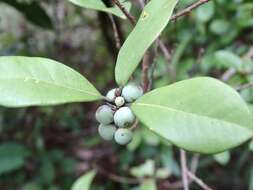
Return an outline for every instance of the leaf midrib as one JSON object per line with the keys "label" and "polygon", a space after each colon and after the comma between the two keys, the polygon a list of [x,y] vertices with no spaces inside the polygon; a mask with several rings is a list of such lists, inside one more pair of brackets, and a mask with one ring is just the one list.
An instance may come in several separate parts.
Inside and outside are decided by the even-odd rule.
{"label": "leaf midrib", "polygon": [[193,113],[180,110],[175,109],[168,107],[160,105],[155,104],[139,103],[134,103],[133,105],[145,106],[150,107],[162,109],[169,110],[167,111],[180,112],[185,114],[192,115],[197,117],[201,117],[213,120],[220,121],[231,124],[235,125],[235,126],[249,130],[252,134],[253,136],[253,131],[248,127],[242,125],[236,124],[238,123],[230,122],[225,120],[221,120],[211,117],[199,114],[197,114]]}
{"label": "leaf midrib", "polygon": [[25,78],[20,77],[6,78],[1,78],[0,76],[0,80],[16,80],[20,81],[20,80],[24,81],[26,83],[31,82],[32,81],[26,81],[26,82],[24,80],[27,78],[29,78],[29,80],[32,80],[41,82],[46,84],[53,85],[55,86],[64,88],[69,89],[71,90],[80,92],[86,94],[98,97],[100,97],[100,95],[93,93],[92,93],[85,91],[73,88],[72,88],[68,86],[59,85],[59,84],[43,80],[31,77],[23,77]]}

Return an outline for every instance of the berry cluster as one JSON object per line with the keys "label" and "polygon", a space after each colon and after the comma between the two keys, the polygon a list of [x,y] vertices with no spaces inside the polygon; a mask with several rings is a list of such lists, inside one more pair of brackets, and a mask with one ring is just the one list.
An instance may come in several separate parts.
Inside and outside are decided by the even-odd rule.
{"label": "berry cluster", "polygon": [[135,121],[135,116],[132,111],[129,107],[129,103],[130,104],[143,95],[143,91],[141,87],[131,83],[121,89],[117,88],[111,90],[107,93],[106,98],[107,104],[99,107],[96,112],[96,119],[100,124],[98,128],[99,135],[105,140],[110,140],[114,139],[118,144],[122,145],[126,145],[131,141],[133,136],[132,132],[130,128]]}

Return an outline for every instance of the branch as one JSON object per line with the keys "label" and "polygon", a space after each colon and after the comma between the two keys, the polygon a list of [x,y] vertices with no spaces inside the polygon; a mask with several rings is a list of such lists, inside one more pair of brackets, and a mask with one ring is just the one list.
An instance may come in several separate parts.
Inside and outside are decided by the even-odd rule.
{"label": "branch", "polygon": [[195,182],[204,190],[214,190],[211,188],[207,185],[199,178],[194,174],[188,170],[185,172],[187,172],[187,176],[193,180]]}
{"label": "branch", "polygon": [[147,92],[149,87],[149,81],[150,83],[148,76],[149,62],[150,58],[149,53],[146,53],[143,58],[142,65],[142,73],[143,77],[142,75],[143,79],[142,78],[143,82],[143,87],[142,87],[144,92]]}
{"label": "branch", "polygon": [[253,82],[249,82],[251,83],[244,84],[239,86],[235,88],[238,92],[239,91],[249,88],[252,88],[253,86]]}
{"label": "branch", "polygon": [[121,46],[121,45],[119,32],[114,18],[111,14],[109,14],[109,18],[111,22],[113,30],[115,40],[116,46],[119,50]]}
{"label": "branch", "polygon": [[189,184],[187,174],[187,169],[188,171],[187,167],[186,152],[184,150],[180,149],[180,156],[181,172],[182,177],[183,189],[185,190],[189,190]]}
{"label": "branch", "polygon": [[173,15],[170,19],[171,21],[175,20],[180,17],[184,16],[188,14],[194,9],[202,5],[203,4],[204,4],[210,1],[211,0],[199,0],[197,1],[191,5],[179,12]]}
{"label": "branch", "polygon": [[112,0],[112,1],[123,13],[133,25],[136,23],[135,17],[130,14],[121,3],[117,0]]}

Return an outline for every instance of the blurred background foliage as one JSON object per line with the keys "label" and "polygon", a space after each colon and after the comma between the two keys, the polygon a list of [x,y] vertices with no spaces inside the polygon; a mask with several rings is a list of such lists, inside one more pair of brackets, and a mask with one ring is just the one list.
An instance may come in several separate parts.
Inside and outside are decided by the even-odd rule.
{"label": "blurred background foliage", "polygon": [[[133,141],[125,148],[110,142],[104,142],[97,135],[97,124],[93,116],[98,104],[92,103],[37,108],[13,109],[0,108],[0,190],[69,190],[77,177],[91,169],[97,169],[97,175],[92,185],[92,190],[121,190],[155,189],[152,184],[156,181],[157,189],[181,189],[174,187],[168,188],[170,183],[177,182],[180,178],[179,153],[177,148],[170,145],[141,126],[135,132]],[[0,55],[19,55],[47,57],[60,61],[84,74],[100,91],[105,92],[115,86],[114,77],[114,68],[117,50],[109,17],[105,13],[97,12],[77,7],[67,1],[59,0],[0,0]],[[154,68],[154,80],[153,87],[160,87],[179,80],[201,75],[212,76],[223,80],[234,87],[247,83],[253,82],[253,0],[213,0],[191,12],[189,15],[170,23],[163,33],[162,38],[171,53],[170,66],[158,50],[152,64]],[[188,154],[189,164],[194,164],[194,160],[199,160],[197,173],[204,181],[215,189],[246,190],[253,190],[253,140],[236,149],[213,156],[209,155],[198,156],[192,153]],[[123,41],[131,29],[129,22],[115,18],[117,25],[120,29],[120,37]],[[253,110],[253,88],[239,91]],[[193,2],[193,0],[181,0],[176,10],[180,10]],[[132,13],[137,16],[141,13],[133,0]],[[140,81],[141,71],[137,70],[135,80]],[[192,184],[191,189],[199,189],[196,185]],[[139,181],[147,181],[144,185]]]}

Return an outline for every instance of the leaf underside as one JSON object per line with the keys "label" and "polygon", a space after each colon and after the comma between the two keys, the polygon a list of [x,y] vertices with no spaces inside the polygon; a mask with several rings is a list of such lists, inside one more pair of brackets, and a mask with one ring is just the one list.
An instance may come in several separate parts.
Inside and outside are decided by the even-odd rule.
{"label": "leaf underside", "polygon": [[37,105],[52,105],[73,102],[93,101],[101,99],[102,97],[95,87],[80,74],[72,69],[58,62],[44,58],[33,58],[18,56],[8,56],[4,57],[0,57],[0,105],[10,107],[36,106]]}
{"label": "leaf underside", "polygon": [[[126,17],[119,8],[115,6],[111,7],[107,7],[102,1],[103,0],[67,0],[69,1],[76,5],[80,6],[85,8],[92,9],[105,12],[110,13],[123,19],[126,19]],[[124,0],[120,0],[120,2],[124,8],[128,11],[130,11],[131,5],[131,3]]]}
{"label": "leaf underside", "polygon": [[143,96],[132,105],[133,110],[136,115],[149,129],[178,146],[182,148],[190,151],[209,154],[220,152],[239,145],[253,136],[253,118],[246,104],[240,96],[235,90],[223,83],[215,79],[207,77],[200,77],[197,78],[186,80],[164,87],[152,91]]}

